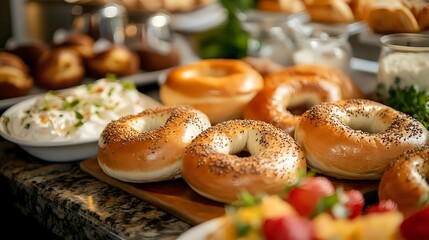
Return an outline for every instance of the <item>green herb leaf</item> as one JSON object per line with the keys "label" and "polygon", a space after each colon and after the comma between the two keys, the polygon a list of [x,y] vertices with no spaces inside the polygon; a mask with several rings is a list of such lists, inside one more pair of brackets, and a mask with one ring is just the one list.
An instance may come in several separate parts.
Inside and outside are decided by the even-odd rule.
{"label": "green herb leaf", "polygon": [[[397,78],[394,84],[388,89],[388,93],[387,97],[382,98],[382,102],[389,106],[407,114],[415,118],[421,122],[429,130],[429,94],[421,90],[417,85],[413,85],[405,87],[400,87],[400,80],[401,79]],[[385,89],[383,85],[379,85],[377,91],[381,91]]]}
{"label": "green herb leaf", "polygon": [[236,207],[251,206],[253,206],[261,202],[262,196],[258,195],[253,195],[247,192],[247,191],[243,191],[239,194],[238,199],[238,200],[230,204]]}
{"label": "green herb leaf", "polygon": [[117,81],[117,77],[116,74],[111,73],[107,73],[109,74],[106,74],[106,78],[111,81],[113,81],[111,82]]}
{"label": "green herb leaf", "polygon": [[80,127],[84,124],[83,119],[84,118],[82,114],[80,112],[76,111],[75,110],[75,115],[78,120],[78,121],[75,125],[75,127]]}
{"label": "green herb leaf", "polygon": [[240,12],[244,12],[255,7],[257,3],[257,0],[236,0],[232,1],[228,0],[221,0],[220,2],[227,12],[227,19],[225,23],[200,37],[199,42],[199,55],[203,58],[223,58],[238,59],[247,56],[247,46],[249,38],[249,34],[243,30],[240,21],[236,15]]}
{"label": "green herb leaf", "polygon": [[135,84],[132,81],[126,80],[122,81],[121,80],[121,85],[122,85],[124,89],[131,90],[137,89],[136,88]]}
{"label": "green herb leaf", "polygon": [[341,197],[343,195],[344,191],[342,187],[338,187],[334,193],[332,195],[323,197],[320,199],[311,215],[310,214],[310,218],[313,218],[324,212],[330,212],[334,217],[339,219],[342,218],[347,218],[350,214],[349,210],[345,207],[344,202],[342,202]]}
{"label": "green herb leaf", "polygon": [[244,236],[250,231],[251,227],[250,225],[249,227],[249,225],[239,221],[236,221],[234,225],[235,225],[236,233],[236,235],[240,237],[240,236]]}
{"label": "green herb leaf", "polygon": [[74,100],[73,100],[70,102],[69,102],[65,100],[63,102],[63,109],[62,107],[63,111],[65,109],[72,109],[78,105],[80,101],[76,99]]}
{"label": "green herb leaf", "polygon": [[286,198],[291,190],[295,187],[300,184],[303,178],[312,177],[316,175],[316,172],[312,170],[306,172],[304,169],[298,169],[298,176],[292,183],[286,184],[285,188],[284,189],[284,193],[281,194],[282,197]]}
{"label": "green herb leaf", "polygon": [[76,118],[80,120],[83,119],[83,116],[80,112],[76,111],[75,110],[75,114]]}

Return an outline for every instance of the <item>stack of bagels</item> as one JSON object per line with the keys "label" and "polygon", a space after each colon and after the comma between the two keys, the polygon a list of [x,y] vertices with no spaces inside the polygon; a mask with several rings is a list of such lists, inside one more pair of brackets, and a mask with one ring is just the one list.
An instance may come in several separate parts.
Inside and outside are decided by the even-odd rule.
{"label": "stack of bagels", "polygon": [[[391,178],[399,173],[404,176],[423,177],[429,164],[425,146],[429,138],[428,131],[420,122],[408,115],[373,100],[366,99],[359,88],[347,74],[334,67],[322,65],[299,65],[267,71],[263,75],[244,59],[207,59],[171,69],[165,81],[160,85],[160,98],[164,106],[147,110],[139,114],[125,117],[110,123],[100,136],[99,144],[98,161],[104,172],[113,177],[124,181],[145,183],[175,179],[182,177],[188,185],[200,195],[219,202],[233,202],[243,189],[252,193],[265,192],[270,194],[282,192],[282,186],[296,180],[300,174],[310,168],[320,174],[340,179],[357,180],[381,180],[386,183],[380,190],[380,197],[400,202],[394,193],[395,189],[388,184]],[[412,174],[414,170],[401,166],[411,166],[415,163],[405,157],[408,152],[419,156],[419,175]],[[419,208],[414,201],[412,211],[400,204],[400,209],[409,213]],[[413,190],[404,184],[402,194],[412,194]],[[419,181],[420,189],[425,189],[425,181]],[[429,193],[426,189],[421,191],[416,196]],[[408,180],[402,178],[400,185]],[[402,164],[397,161],[410,163]]]}

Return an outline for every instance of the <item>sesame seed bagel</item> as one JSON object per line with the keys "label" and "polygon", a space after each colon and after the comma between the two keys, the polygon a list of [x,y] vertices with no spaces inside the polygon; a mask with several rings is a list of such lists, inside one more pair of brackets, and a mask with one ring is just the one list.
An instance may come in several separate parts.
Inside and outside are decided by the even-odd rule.
{"label": "sesame seed bagel", "polygon": [[[292,137],[280,129],[262,121],[252,120],[229,120],[217,124],[206,130],[193,140],[185,151],[182,162],[182,176],[191,188],[204,197],[220,202],[231,202],[236,200],[240,192],[244,190],[252,194],[259,193],[277,194],[284,190],[285,185],[294,181],[298,178],[300,173],[306,173],[306,165],[304,153],[294,141]],[[249,155],[239,156],[246,151]]]}
{"label": "sesame seed bagel", "polygon": [[401,112],[380,103],[363,99],[351,99],[327,103],[323,103],[313,106],[302,115],[295,129],[295,140],[305,152],[309,166],[326,175],[344,179],[379,179],[390,162],[404,152],[412,148],[425,145],[428,139],[428,133],[425,127],[417,120]]}
{"label": "sesame seed bagel", "polygon": [[162,181],[180,177],[180,164],[183,153],[186,147],[197,135],[210,126],[209,118],[201,112],[189,106],[177,106],[173,107],[161,106],[159,107],[147,109],[138,114],[125,116],[108,124],[102,132],[99,139],[98,148],[98,162],[101,168],[107,175],[123,181],[140,183]]}
{"label": "sesame seed bagel", "polygon": [[429,146],[427,146],[412,149],[406,152],[393,161],[391,163],[383,174],[379,184],[378,195],[380,200],[385,200],[390,199],[397,203],[399,210],[404,213],[404,215],[408,216],[414,213],[423,207],[422,203],[428,199],[429,187],[427,180],[426,180],[429,175]]}
{"label": "sesame seed bagel", "polygon": [[298,121],[301,114],[312,106],[322,102],[336,101],[342,99],[341,90],[337,84],[325,80],[312,77],[311,77],[301,79],[289,78],[289,81],[280,82],[276,84],[266,85],[248,104],[244,112],[244,118],[247,119],[262,120],[282,129],[293,136],[295,126]]}

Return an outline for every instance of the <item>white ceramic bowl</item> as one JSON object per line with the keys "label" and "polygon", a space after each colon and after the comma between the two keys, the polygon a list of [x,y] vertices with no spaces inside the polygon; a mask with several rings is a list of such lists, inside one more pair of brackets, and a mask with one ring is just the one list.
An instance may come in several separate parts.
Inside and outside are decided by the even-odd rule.
{"label": "white ceramic bowl", "polygon": [[[52,162],[66,162],[83,160],[87,158],[94,157],[97,155],[98,147],[98,143],[99,135],[95,136],[92,138],[58,141],[40,141],[23,139],[14,136],[8,132],[3,116],[11,116],[12,113],[20,111],[27,108],[36,101],[36,96],[22,101],[12,106],[5,111],[0,119],[0,134],[3,138],[20,146],[24,150],[30,154],[40,159]],[[142,94],[141,97],[148,103],[147,107],[153,107],[162,105],[158,101],[146,95]]]}
{"label": "white ceramic bowl", "polygon": [[[36,157],[47,161],[58,162],[64,162],[80,160],[94,156],[97,154],[98,140],[98,135],[91,139],[78,140],[62,141],[60,142],[27,140],[14,137],[8,132],[4,121],[0,121],[0,135],[7,140],[16,144],[30,154]],[[13,112],[18,111],[34,103],[37,98],[30,98],[12,106],[3,113],[3,116],[9,115]]]}

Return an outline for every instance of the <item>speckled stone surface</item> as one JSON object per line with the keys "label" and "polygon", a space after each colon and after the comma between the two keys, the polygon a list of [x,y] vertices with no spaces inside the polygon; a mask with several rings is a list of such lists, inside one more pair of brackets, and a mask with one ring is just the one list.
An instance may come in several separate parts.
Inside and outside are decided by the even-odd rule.
{"label": "speckled stone surface", "polygon": [[139,199],[96,179],[82,171],[79,167],[79,162],[63,163],[51,163],[34,158],[14,144],[0,138],[0,176],[6,180],[8,188],[0,191],[10,191],[15,205],[26,215],[31,216],[35,221],[40,223],[55,234],[67,239],[175,239],[192,226],[169,214]]}

